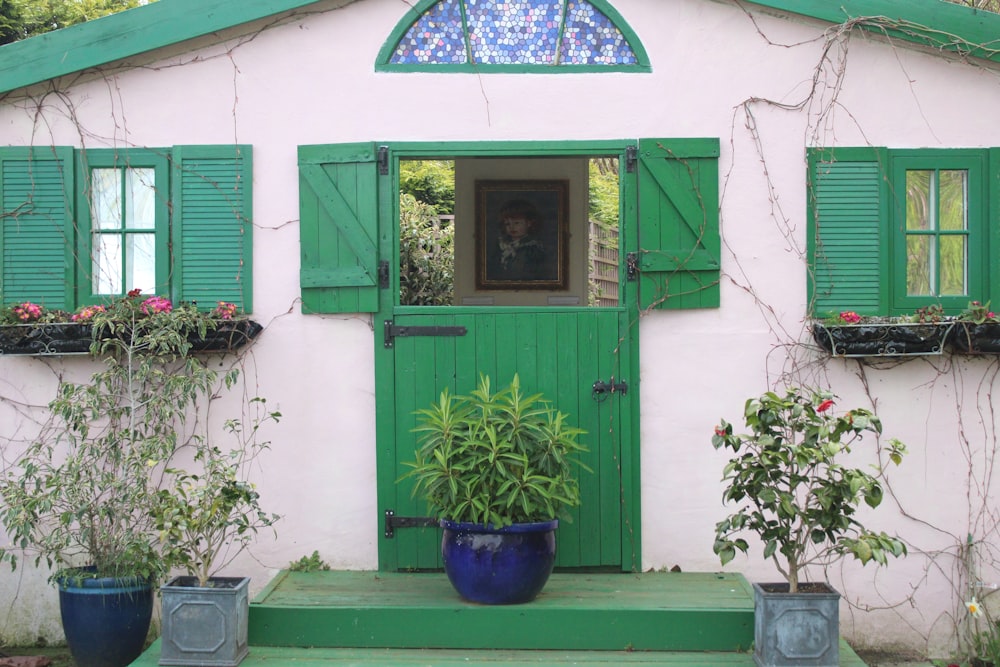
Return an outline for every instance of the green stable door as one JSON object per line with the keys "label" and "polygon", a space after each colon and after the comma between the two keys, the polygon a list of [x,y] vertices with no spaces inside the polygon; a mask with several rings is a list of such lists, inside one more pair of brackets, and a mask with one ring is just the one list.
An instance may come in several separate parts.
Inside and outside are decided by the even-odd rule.
{"label": "green stable door", "polygon": [[[646,141],[634,142],[584,142],[433,145],[424,144],[321,146],[300,147],[303,312],[372,312],[375,348],[377,443],[379,566],[380,570],[423,570],[440,568],[440,529],[430,521],[422,499],[411,497],[412,483],[403,478],[416,448],[416,410],[429,406],[445,388],[461,394],[473,390],[481,374],[489,375],[495,388],[506,385],[516,372],[526,393],[540,392],[587,433],[581,439],[590,449],[584,460],[592,472],[580,471],[582,503],[557,531],[557,568],[631,570],[640,569],[638,332],[640,315],[647,309],[718,306],[717,140]],[[619,164],[620,210],[613,265],[619,295],[613,302],[537,304],[507,298],[502,305],[413,306],[399,304],[399,214],[398,171],[400,159],[514,158],[522,160],[610,156]],[[586,223],[576,224],[568,233],[588,236]]]}

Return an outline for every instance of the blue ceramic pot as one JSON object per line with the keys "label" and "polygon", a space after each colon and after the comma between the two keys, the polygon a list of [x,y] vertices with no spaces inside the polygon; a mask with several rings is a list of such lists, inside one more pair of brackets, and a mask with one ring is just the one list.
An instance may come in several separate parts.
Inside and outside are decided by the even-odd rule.
{"label": "blue ceramic pot", "polygon": [[124,578],[87,578],[68,572],[57,579],[59,590],[61,618],[68,645],[77,667],[126,667],[141,654],[149,629],[153,603],[153,586],[148,582],[134,577]]}
{"label": "blue ceramic pot", "polygon": [[445,571],[454,587],[462,597],[470,601],[485,604],[515,604],[527,602],[535,598],[544,586],[552,571],[555,559],[555,531],[559,521],[518,524],[499,529],[472,523],[460,523],[443,520],[442,556]]}

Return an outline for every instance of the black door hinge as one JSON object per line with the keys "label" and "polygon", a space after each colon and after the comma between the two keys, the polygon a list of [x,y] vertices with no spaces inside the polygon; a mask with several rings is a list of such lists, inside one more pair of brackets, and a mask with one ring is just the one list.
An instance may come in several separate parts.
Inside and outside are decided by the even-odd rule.
{"label": "black door hinge", "polygon": [[389,175],[388,146],[383,145],[378,147],[377,157],[378,169],[380,175]]}
{"label": "black door hinge", "polygon": [[638,253],[634,252],[629,252],[626,256],[626,276],[628,281],[632,282],[636,280],[639,272],[638,257]]}
{"label": "black door hinge", "polygon": [[380,260],[378,267],[378,275],[379,287],[382,289],[389,289],[389,264],[388,260]]}
{"label": "black door hinge", "polygon": [[384,536],[389,539],[395,538],[395,528],[434,527],[439,526],[439,520],[432,517],[408,517],[396,516],[394,510],[385,510]]}
{"label": "black door hinge", "polygon": [[626,147],[626,173],[634,173],[636,169],[637,157],[638,150],[636,145],[631,145]]}

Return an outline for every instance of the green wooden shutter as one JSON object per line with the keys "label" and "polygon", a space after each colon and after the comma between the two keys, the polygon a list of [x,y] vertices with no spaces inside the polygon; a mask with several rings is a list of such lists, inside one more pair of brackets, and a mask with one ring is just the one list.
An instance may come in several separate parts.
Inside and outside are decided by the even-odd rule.
{"label": "green wooden shutter", "polygon": [[811,311],[818,318],[848,310],[864,315],[885,315],[887,310],[888,282],[885,269],[888,253],[888,239],[884,221],[888,220],[883,174],[884,150],[863,148],[829,151],[809,150],[809,168],[808,233],[810,269],[809,280]]}
{"label": "green wooden shutter", "polygon": [[303,312],[327,313],[350,312],[376,312],[378,308],[377,253],[377,179],[376,152],[374,144],[349,144],[326,146],[300,146],[299,151],[301,266],[300,280]]}
{"label": "green wooden shutter", "polygon": [[204,309],[213,308],[219,301],[232,302],[245,312],[252,312],[252,147],[247,145],[221,145],[217,146],[179,146],[172,149],[172,241],[174,258],[172,283],[176,299],[196,302]]}
{"label": "green wooden shutter", "polygon": [[719,229],[718,174],[719,141],[715,139],[690,139],[682,140],[642,139],[638,145],[639,241],[639,299],[641,308],[702,308],[719,306],[721,250]]}
{"label": "green wooden shutter", "polygon": [[74,184],[73,149],[69,147],[47,147],[43,148],[9,147],[0,149],[0,297],[0,306],[29,300],[51,309],[74,309],[72,285],[72,253],[74,234]]}

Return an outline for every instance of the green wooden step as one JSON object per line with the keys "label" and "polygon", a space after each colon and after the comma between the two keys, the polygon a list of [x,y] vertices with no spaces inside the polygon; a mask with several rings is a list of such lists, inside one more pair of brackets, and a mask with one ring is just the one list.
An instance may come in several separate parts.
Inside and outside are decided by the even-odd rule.
{"label": "green wooden step", "polygon": [[455,594],[444,573],[328,572],[305,573],[283,572],[251,604],[249,634],[251,646],[292,647],[619,651],[745,651],[753,641],[753,591],[742,575],[714,573],[554,574],[537,600],[525,605],[487,606],[465,602]]}
{"label": "green wooden step", "polygon": [[[541,665],[581,665],[586,667],[615,666],[666,667],[755,667],[751,653],[678,652],[560,651],[519,651],[403,649],[352,649],[269,647],[252,646],[248,657],[242,662],[240,667],[277,667],[285,665],[355,667],[451,667],[459,665],[466,667],[537,667]],[[865,663],[842,640],[840,650],[840,667],[865,667]],[[157,667],[160,651],[158,639],[140,659],[133,663],[133,667]]]}

